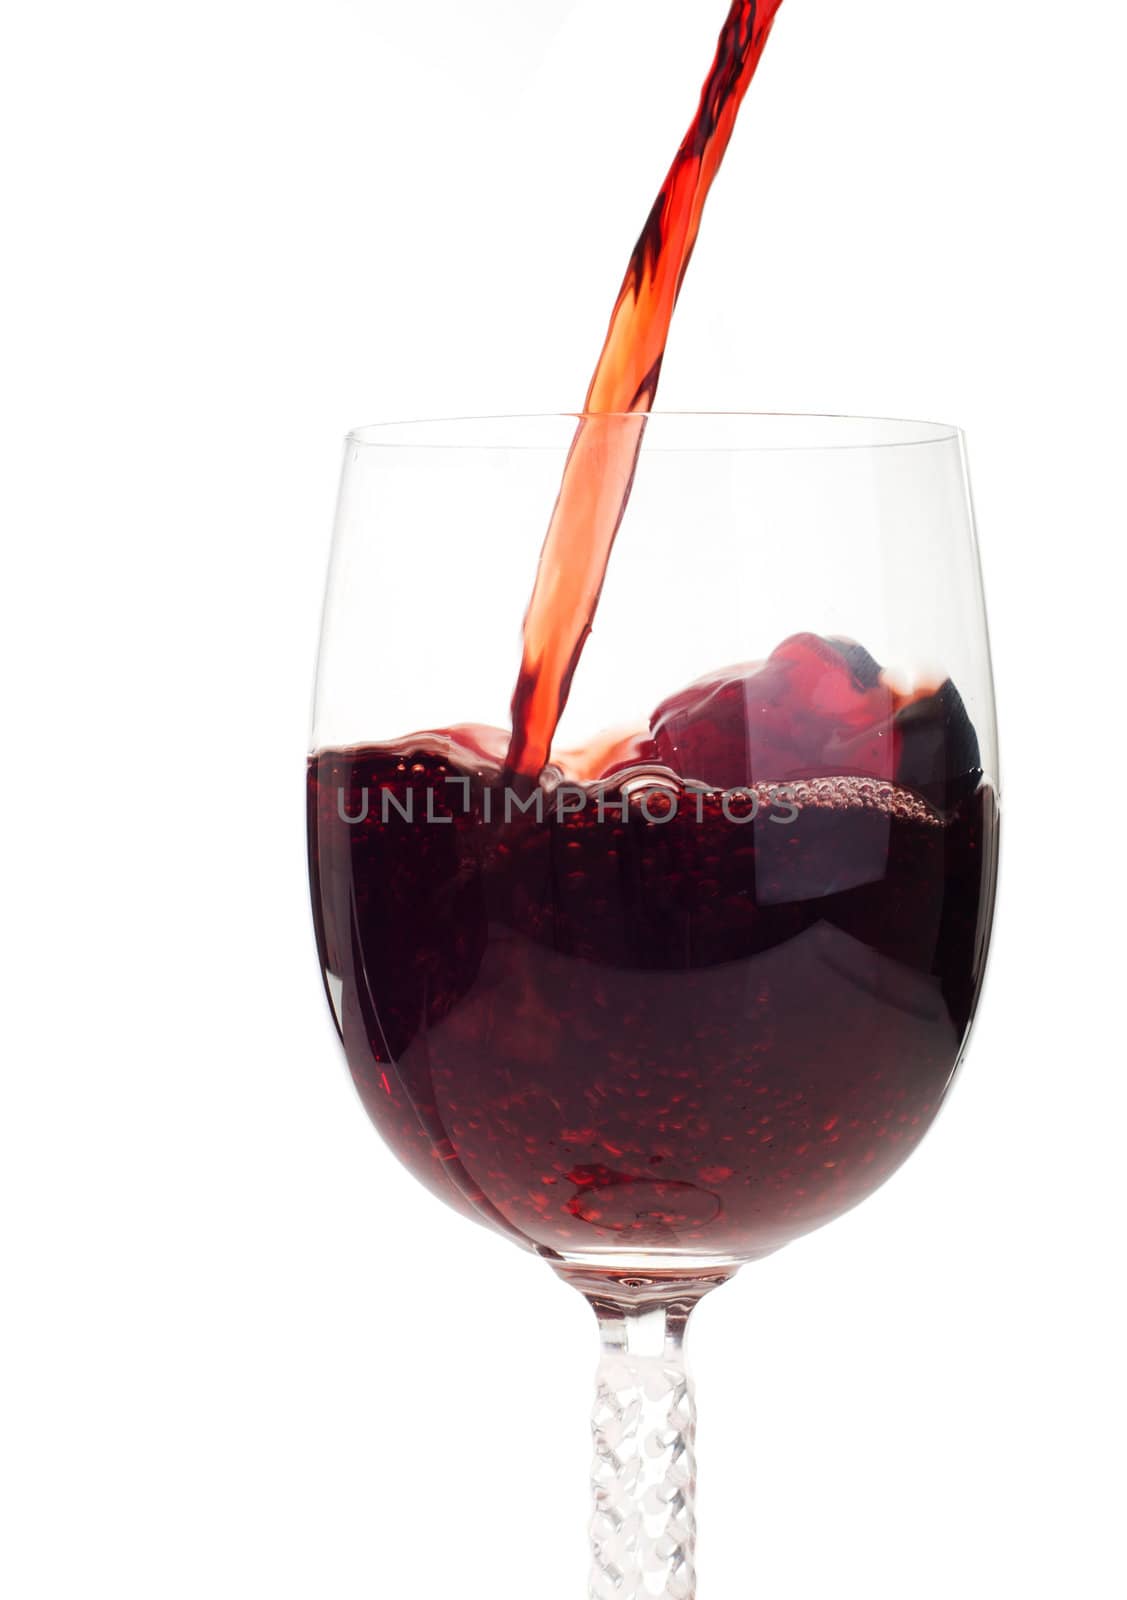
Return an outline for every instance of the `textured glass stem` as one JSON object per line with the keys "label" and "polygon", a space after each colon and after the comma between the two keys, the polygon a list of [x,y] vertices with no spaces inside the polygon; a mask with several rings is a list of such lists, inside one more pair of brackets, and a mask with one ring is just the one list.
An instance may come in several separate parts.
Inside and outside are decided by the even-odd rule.
{"label": "textured glass stem", "polygon": [[593,1441],[590,1600],[695,1600],[695,1407],[693,1389],[684,1361],[683,1324],[658,1307],[639,1316],[607,1314],[599,1318],[603,1343],[592,1422]]}
{"label": "textured glass stem", "polygon": [[684,1341],[688,1317],[701,1296],[728,1276],[722,1272],[699,1280],[628,1279],[584,1281],[567,1274],[585,1293],[598,1318],[602,1346],[592,1422],[593,1439],[590,1600],[695,1600],[696,1482],[694,1390],[686,1367]]}

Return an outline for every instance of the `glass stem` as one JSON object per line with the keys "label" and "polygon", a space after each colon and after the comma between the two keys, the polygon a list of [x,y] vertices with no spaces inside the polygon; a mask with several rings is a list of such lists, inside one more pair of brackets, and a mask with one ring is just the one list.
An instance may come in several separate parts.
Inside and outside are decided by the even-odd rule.
{"label": "glass stem", "polygon": [[726,1279],[726,1272],[699,1279],[641,1278],[596,1279],[564,1273],[585,1294],[597,1315],[602,1345],[592,1423],[593,1438],[590,1600],[695,1600],[696,1481],[694,1388],[685,1361],[685,1335],[689,1316],[702,1295]]}

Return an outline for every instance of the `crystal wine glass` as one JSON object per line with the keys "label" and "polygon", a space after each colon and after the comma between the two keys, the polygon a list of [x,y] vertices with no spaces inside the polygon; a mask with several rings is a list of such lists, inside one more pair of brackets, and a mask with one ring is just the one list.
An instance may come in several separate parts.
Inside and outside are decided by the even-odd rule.
{"label": "crystal wine glass", "polygon": [[[592,1598],[690,1600],[694,1595],[694,1400],[684,1361],[685,1324],[699,1299],[742,1267],[849,1210],[892,1175],[932,1124],[962,1056],[982,983],[997,875],[998,771],[989,648],[963,442],[957,429],[933,424],[821,417],[659,414],[504,418],[372,427],[349,436],[328,584],[308,777],[310,866],[318,948],[330,1004],[362,1102],[402,1164],[452,1207],[544,1259],[594,1306],[603,1342],[593,1422]],[[611,461],[645,432],[632,496],[548,762],[535,780],[508,764],[521,627],[551,506],[576,432],[597,424]]]}

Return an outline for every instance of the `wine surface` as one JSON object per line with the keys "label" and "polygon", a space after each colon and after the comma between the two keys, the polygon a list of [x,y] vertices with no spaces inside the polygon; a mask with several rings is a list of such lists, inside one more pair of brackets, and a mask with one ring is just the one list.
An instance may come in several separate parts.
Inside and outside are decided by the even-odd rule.
{"label": "wine surface", "polygon": [[977,743],[953,685],[904,701],[885,687],[874,662],[856,646],[806,635],[785,642],[766,663],[718,675],[666,700],[631,744],[615,746],[604,774],[581,782],[553,765],[534,788],[506,782],[503,730],[464,729],[418,735],[389,745],[319,752],[309,766],[310,856],[321,963],[352,1073],[372,1118],[405,1164],[452,1204],[544,1251],[589,1257],[629,1250],[731,1259],[764,1254],[859,1202],[903,1161],[934,1119],[957,1062],[978,994],[994,879],[997,808],[978,767]]}

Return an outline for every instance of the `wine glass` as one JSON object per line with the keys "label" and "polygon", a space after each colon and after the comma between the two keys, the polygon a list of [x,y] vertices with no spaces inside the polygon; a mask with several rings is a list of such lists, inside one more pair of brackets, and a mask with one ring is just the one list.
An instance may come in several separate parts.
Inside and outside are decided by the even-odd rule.
{"label": "wine glass", "polygon": [[633,491],[547,766],[532,784],[506,765],[521,627],[544,530],[577,427],[589,422],[571,415],[426,422],[365,428],[348,437],[325,607],[308,784],[310,868],[318,947],[328,997],[361,1100],[402,1163],[449,1205],[543,1258],[594,1306],[603,1343],[593,1421],[592,1598],[690,1600],[694,1595],[694,1399],[684,1360],[685,1327],[696,1302],[742,1267],[852,1208],[897,1170],[933,1122],[963,1053],[983,979],[997,874],[998,770],[989,647],[962,435],[945,425],[848,418],[660,413],[597,419],[609,443],[645,432]]}

